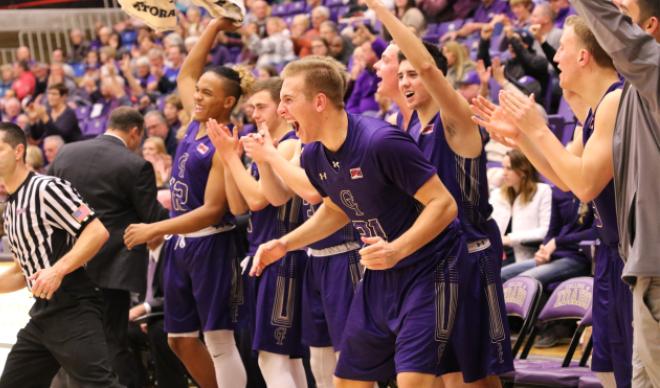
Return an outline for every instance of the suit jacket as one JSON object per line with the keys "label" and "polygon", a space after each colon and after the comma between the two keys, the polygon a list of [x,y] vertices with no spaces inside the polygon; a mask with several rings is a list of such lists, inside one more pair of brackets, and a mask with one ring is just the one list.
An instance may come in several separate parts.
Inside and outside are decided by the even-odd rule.
{"label": "suit jacket", "polygon": [[80,192],[82,196],[94,210],[110,233],[109,240],[92,260],[88,263],[86,268],[91,279],[103,288],[118,289],[144,293],[147,262],[147,251],[144,245],[130,251],[124,246],[123,237],[125,228],[131,223],[151,223],[167,218],[167,211],[157,202],[157,189],[152,165],[128,149],[120,139],[109,135],[102,135],[97,138],[65,145],[49,168],[48,173],[66,179]]}

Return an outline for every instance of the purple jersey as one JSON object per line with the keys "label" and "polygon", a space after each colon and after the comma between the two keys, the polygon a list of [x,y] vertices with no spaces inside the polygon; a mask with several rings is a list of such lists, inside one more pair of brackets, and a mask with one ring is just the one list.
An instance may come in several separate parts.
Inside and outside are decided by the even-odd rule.
{"label": "purple jersey", "polygon": [[[359,241],[359,235],[355,229],[349,223],[336,232],[322,240],[309,245],[309,248],[316,249],[323,249],[354,241]],[[304,216],[305,220],[311,218],[316,210],[321,205],[313,205],[304,200],[303,202]]]}
{"label": "purple jersey", "polygon": [[416,111],[411,118],[409,131],[413,137],[417,137],[418,144],[427,160],[438,169],[438,175],[458,204],[458,217],[468,242],[483,239],[489,238],[487,222],[492,212],[492,207],[488,200],[489,196],[486,169],[486,155],[483,147],[480,155],[476,158],[466,158],[456,154],[448,144],[440,114],[436,114],[429,124],[422,128]]}
{"label": "purple jersey", "polygon": [[[294,197],[283,206],[275,207],[269,204],[264,208],[258,211],[251,212],[247,229],[249,246],[248,255],[253,256],[256,252],[260,244],[282,236],[299,225],[302,219],[302,200],[298,197]],[[256,163],[252,163],[250,168],[252,176],[257,180],[259,179],[259,172]],[[292,139],[297,139],[294,131],[290,131],[281,138],[280,141]]]}
{"label": "purple jersey", "polygon": [[[302,154],[302,164],[311,182],[322,196],[331,198],[346,214],[351,220],[354,228],[363,236],[369,237],[379,236],[388,241],[393,241],[410,228],[423,208],[419,202],[415,200],[414,195],[437,171],[429,164],[409,136],[385,122],[377,119],[349,114],[347,136],[344,143],[337,152],[331,152],[318,142],[306,145]],[[395,268],[402,268],[424,260],[442,249],[442,244],[446,238],[455,239],[457,231],[455,220],[436,238],[397,264]]]}
{"label": "purple jersey", "polygon": [[507,1],[497,0],[493,0],[490,5],[486,5],[482,2],[476,9],[473,17],[473,21],[479,23],[489,23],[494,16],[500,14],[505,14],[511,16],[512,14],[510,10],[509,4]]}
{"label": "purple jersey", "polygon": [[[170,183],[170,187],[172,206],[169,217],[175,217],[186,213],[203,205],[206,186],[211,168],[215,149],[208,135],[196,140],[200,125],[199,121],[191,121],[184,137],[180,142],[173,162]],[[227,212],[215,225],[233,223],[233,217]]]}
{"label": "purple jersey", "polygon": [[[612,179],[596,198],[592,202],[594,213],[594,224],[602,242],[611,247],[617,247],[619,239],[618,234],[618,227],[615,209],[615,203],[614,184]],[[593,133],[594,129],[595,113],[590,110],[583,126],[583,144],[586,144]],[[611,92],[622,87],[622,81],[617,81],[609,87],[605,94],[606,95]]]}

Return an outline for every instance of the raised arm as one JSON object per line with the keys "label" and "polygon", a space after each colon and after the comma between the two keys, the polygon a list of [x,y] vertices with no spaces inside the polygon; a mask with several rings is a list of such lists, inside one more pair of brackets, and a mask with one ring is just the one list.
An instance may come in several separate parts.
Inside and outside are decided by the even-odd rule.
{"label": "raised arm", "polygon": [[464,136],[459,133],[468,134],[469,139],[480,147],[481,143],[478,128],[470,121],[471,114],[468,103],[452,86],[440,69],[438,69],[433,58],[426,48],[421,40],[378,0],[366,0],[368,5],[391,34],[397,44],[408,60],[417,71],[427,89],[438,106],[445,124],[451,129],[455,130],[460,137],[468,139]]}
{"label": "raised arm", "polygon": [[590,29],[594,34],[600,45],[612,59],[618,72],[637,89],[642,97],[646,100],[650,107],[655,107],[653,114],[657,121],[660,121],[660,44],[650,35],[645,32],[628,17],[622,14],[616,7],[613,2],[598,0],[570,0],[579,15],[585,19]]}
{"label": "raised arm", "polygon": [[178,93],[181,99],[184,110],[189,113],[192,111],[194,104],[194,95],[196,82],[201,75],[207,62],[207,56],[214,45],[217,34],[221,31],[231,31],[236,29],[234,22],[229,19],[224,18],[220,19],[215,19],[211,20],[198,41],[187,55],[185,60],[177,77],[177,85]]}

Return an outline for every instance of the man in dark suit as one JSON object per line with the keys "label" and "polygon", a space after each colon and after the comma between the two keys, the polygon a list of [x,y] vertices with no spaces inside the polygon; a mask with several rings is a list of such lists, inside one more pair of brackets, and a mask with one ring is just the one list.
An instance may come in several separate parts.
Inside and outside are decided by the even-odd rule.
{"label": "man in dark suit", "polygon": [[65,145],[49,168],[48,173],[68,180],[80,192],[97,214],[110,233],[110,238],[103,248],[87,265],[87,272],[91,279],[102,288],[104,301],[104,327],[113,368],[118,375],[122,384],[130,385],[133,380],[130,354],[128,350],[127,332],[130,301],[130,292],[144,293],[147,268],[147,253],[145,245],[129,251],[124,245],[123,238],[124,229],[130,224],[155,222],[167,218],[167,212],[158,202],[154,171],[152,165],[136,154],[143,138],[144,122],[142,115],[136,110],[126,107],[119,107],[110,114],[106,132],[97,138]]}

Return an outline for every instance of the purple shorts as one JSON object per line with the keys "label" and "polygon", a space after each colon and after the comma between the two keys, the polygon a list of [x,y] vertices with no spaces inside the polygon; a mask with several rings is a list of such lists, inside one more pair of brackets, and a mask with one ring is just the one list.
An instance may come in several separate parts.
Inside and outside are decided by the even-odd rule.
{"label": "purple shorts", "polygon": [[335,375],[340,378],[365,381],[385,381],[402,372],[414,372],[438,375],[441,360],[453,327],[458,299],[458,275],[457,262],[464,260],[467,255],[464,238],[458,234],[450,236],[443,250],[421,262],[403,268],[380,271],[367,270],[357,288],[348,316]]}
{"label": "purple shorts", "polygon": [[182,238],[175,235],[165,243],[164,268],[164,286],[165,300],[164,304],[165,322],[165,331],[169,333],[183,333],[224,329],[233,329],[238,317],[238,308],[243,302],[242,284],[240,274],[240,269],[236,255],[234,233],[230,231],[197,238]]}
{"label": "purple shorts", "polygon": [[466,383],[477,381],[490,375],[497,375],[514,370],[509,330],[500,272],[501,268],[502,247],[499,229],[494,222],[488,222],[490,247],[482,250],[477,250],[467,255],[466,259],[458,263],[460,282],[459,303],[455,326],[442,362],[440,374],[461,371]]}
{"label": "purple shorts", "polygon": [[361,277],[360,258],[357,250],[325,257],[309,257],[303,281],[302,314],[303,344],[314,347],[324,347],[333,346],[337,352],[339,349],[350,306],[353,299],[355,289]]}
{"label": "purple shorts", "polygon": [[632,295],[629,287],[621,278],[624,264],[616,249],[602,244],[597,249],[595,261],[594,288],[592,309],[593,319],[593,341],[592,370],[599,372],[614,372],[617,387],[630,387],[632,376]]}
{"label": "purple shorts", "polygon": [[289,253],[282,259],[266,268],[259,279],[257,290],[254,335],[252,348],[255,352],[260,350],[297,357],[302,357],[306,352],[301,342],[301,315],[302,281],[307,259],[306,253],[302,251],[295,251]]}

